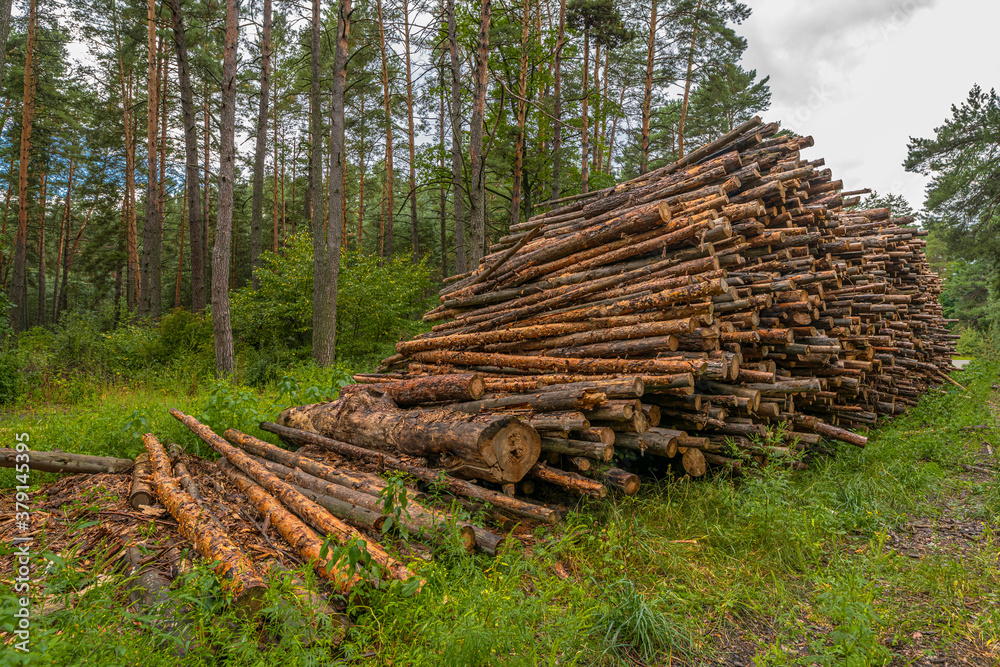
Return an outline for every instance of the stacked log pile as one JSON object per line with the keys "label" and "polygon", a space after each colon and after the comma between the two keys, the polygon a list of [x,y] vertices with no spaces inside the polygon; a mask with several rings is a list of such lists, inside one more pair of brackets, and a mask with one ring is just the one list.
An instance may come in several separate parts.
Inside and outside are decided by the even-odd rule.
{"label": "stacked log pile", "polygon": [[[609,465],[616,451],[667,460],[694,477],[717,465],[728,469],[775,460],[801,465],[800,453],[829,438],[864,447],[866,427],[905,411],[929,388],[946,380],[954,343],[937,300],[942,285],[924,258],[925,232],[886,209],[855,210],[864,191],[846,193],[822,160],[805,160],[800,153],[813,139],[780,134],[778,126],[755,119],[679,162],[610,189],[569,198],[563,205],[516,226],[493,247],[476,270],[449,283],[426,321],[439,321],[430,332],[401,343],[377,374],[357,375],[338,402],[301,407],[283,414],[279,422],[342,440],[432,457],[456,475],[530,488],[539,480],[589,495],[601,495],[605,484],[635,490],[637,479]],[[517,466],[501,464],[447,434],[429,445],[430,424],[411,428],[418,419],[453,421],[463,412],[473,424],[509,417],[537,432],[539,457],[547,464],[531,465],[535,444],[523,431],[506,450]],[[407,450],[385,434],[394,427],[422,445]]]}

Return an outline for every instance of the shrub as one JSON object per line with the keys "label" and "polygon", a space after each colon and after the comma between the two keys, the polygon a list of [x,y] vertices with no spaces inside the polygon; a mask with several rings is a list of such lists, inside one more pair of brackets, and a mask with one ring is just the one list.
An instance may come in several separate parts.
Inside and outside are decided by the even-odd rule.
{"label": "shrub", "polygon": [[21,392],[20,372],[20,365],[17,360],[17,356],[16,352],[11,350],[5,351],[0,348],[0,405],[9,405],[15,403],[19,397]]}
{"label": "shrub", "polygon": [[[338,358],[351,360],[368,359],[389,351],[397,338],[411,334],[420,326],[412,320],[412,314],[424,311],[430,286],[429,269],[425,263],[411,264],[408,258],[402,256],[383,261],[357,252],[343,252],[338,290],[337,337]],[[291,237],[283,255],[265,252],[262,258],[263,266],[256,272],[260,285],[256,291],[246,287],[233,292],[231,299],[234,332],[238,340],[254,349],[277,348],[299,350],[311,347],[312,327],[313,254],[311,236],[306,232]]]}
{"label": "shrub", "polygon": [[993,343],[987,335],[975,328],[963,328],[960,332],[960,337],[957,343],[956,348],[957,354],[963,357],[980,358],[998,353]]}

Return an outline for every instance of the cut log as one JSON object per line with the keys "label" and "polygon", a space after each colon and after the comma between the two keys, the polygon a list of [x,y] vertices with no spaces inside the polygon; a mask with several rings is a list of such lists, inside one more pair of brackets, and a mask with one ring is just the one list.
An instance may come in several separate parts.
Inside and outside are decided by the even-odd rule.
{"label": "cut log", "polygon": [[142,453],[136,457],[134,464],[132,481],[128,501],[130,506],[136,510],[140,510],[142,507],[152,505],[154,497],[148,479],[151,473],[148,454]]}
{"label": "cut log", "polygon": [[590,496],[596,498],[604,498],[607,494],[607,489],[603,484],[574,473],[562,471],[548,466],[543,463],[538,463],[531,470],[529,474],[535,478],[550,483],[577,494]]}
{"label": "cut log", "polygon": [[164,506],[177,521],[180,534],[191,542],[206,561],[215,564],[213,569],[221,582],[223,589],[234,596],[234,607],[242,614],[256,614],[263,602],[266,585],[249,559],[226,533],[214,526],[207,515],[170,475],[170,464],[168,456],[154,435],[146,433],[143,438],[152,471],[151,478],[157,496]]}
{"label": "cut log", "polygon": [[466,401],[474,401],[482,398],[485,392],[485,384],[480,374],[456,374],[448,375],[427,376],[387,383],[345,386],[341,391],[341,397],[363,386],[386,393],[399,406],[409,406]]}
{"label": "cut log", "polygon": [[516,515],[531,518],[553,524],[558,519],[558,513],[548,508],[505,496],[492,490],[483,488],[469,482],[444,475],[439,471],[407,463],[396,457],[347,443],[342,442],[311,432],[299,430],[268,422],[264,422],[259,425],[262,430],[273,433],[284,439],[299,445],[315,445],[337,453],[343,456],[359,459],[411,474],[424,482],[440,485],[455,495],[479,500]]}
{"label": "cut log", "polygon": [[338,591],[343,594],[349,592],[361,579],[356,573],[350,572],[340,563],[334,563],[322,556],[323,540],[305,523],[288,510],[262,487],[254,482],[225,458],[218,463],[220,468],[234,484],[269,521],[305,561],[312,564],[316,572],[322,577],[332,582]]}
{"label": "cut log", "polygon": [[236,448],[195,419],[173,408],[169,412],[217,452],[222,455],[287,507],[294,509],[299,516],[309,516],[308,523],[321,527],[323,531],[337,540],[340,545],[363,543],[373,561],[384,568],[393,579],[405,580],[413,576],[404,565],[388,555],[380,545],[367,539],[356,530],[339,520],[323,508],[300,494],[241,450]]}
{"label": "cut log", "polygon": [[498,483],[518,482],[537,460],[540,453],[540,439],[536,431],[512,416],[472,416],[445,409],[401,411],[387,396],[358,391],[337,401],[291,408],[283,412],[278,418],[280,424],[343,440],[364,448],[385,449],[414,456],[452,455],[460,462],[448,470],[455,476],[482,479]]}
{"label": "cut log", "polygon": [[627,496],[633,496],[637,494],[641,486],[641,481],[638,475],[616,468],[610,468],[600,474],[601,479],[607,484],[619,489]]}
{"label": "cut log", "polygon": [[134,460],[111,457],[92,456],[68,453],[57,451],[31,451],[19,452],[13,449],[6,449],[0,448],[0,467],[11,468],[26,463],[30,469],[38,471],[71,474],[83,473],[92,474],[122,473],[132,468],[134,464]]}

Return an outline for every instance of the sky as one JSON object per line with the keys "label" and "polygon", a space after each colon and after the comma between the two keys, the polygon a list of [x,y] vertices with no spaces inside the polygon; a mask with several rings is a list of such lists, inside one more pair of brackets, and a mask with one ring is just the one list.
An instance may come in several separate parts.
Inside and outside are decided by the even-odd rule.
{"label": "sky", "polygon": [[951,105],[962,103],[976,82],[987,90],[1000,87],[1000,50],[996,33],[1000,20],[1000,2],[987,0],[745,0],[754,13],[738,30],[750,43],[742,66],[771,76],[772,107],[762,116],[798,133],[815,137],[815,147],[803,153],[807,159],[825,158],[835,177],[844,180],[845,189],[873,188],[881,193],[901,194],[917,209],[922,207],[927,179],[919,174],[908,174],[903,168],[909,137],[929,137],[950,115]]}

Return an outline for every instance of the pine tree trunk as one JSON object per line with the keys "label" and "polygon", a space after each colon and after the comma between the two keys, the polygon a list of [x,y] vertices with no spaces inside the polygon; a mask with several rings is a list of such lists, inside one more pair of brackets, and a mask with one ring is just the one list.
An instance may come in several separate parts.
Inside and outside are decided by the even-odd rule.
{"label": "pine tree trunk", "polygon": [[510,225],[516,225],[520,220],[521,192],[525,136],[526,113],[528,41],[530,33],[530,0],[523,0],[523,5],[519,83],[519,97],[517,101],[517,125],[515,149],[515,162],[512,183],[512,195]]}
{"label": "pine tree trunk", "polygon": [[273,200],[272,223],[272,252],[277,253],[279,233],[279,185],[278,166],[279,162],[278,147],[278,121],[277,98],[277,86],[272,93],[273,119],[272,133],[273,143],[273,191],[272,196]]}
{"label": "pine tree trunk", "polygon": [[159,95],[157,76],[156,5],[155,0],[147,0],[147,176],[141,274],[141,298],[139,311],[141,315],[147,315],[154,321],[159,319],[161,311],[161,267],[160,254],[161,246],[158,198],[158,168],[157,155]]}
{"label": "pine tree trunk", "polygon": [[[366,152],[364,138],[364,133],[361,133],[360,139],[359,156],[359,165],[360,169],[359,182],[358,209],[357,232],[357,249],[360,253],[363,249],[363,228],[365,201],[364,197],[366,168]],[[364,94],[360,92],[361,112],[362,119],[365,114],[365,102],[366,98]]]}
{"label": "pine tree trunk", "polygon": [[[179,238],[178,263],[176,272],[175,293],[174,307],[179,310],[182,306],[182,289],[183,267],[185,232],[187,209],[182,203],[181,210],[181,220]],[[187,200],[187,183],[185,183],[185,187],[183,195],[185,204]]]}
{"label": "pine tree trunk", "polygon": [[122,104],[125,162],[126,162],[126,191],[123,203],[123,216],[126,240],[126,281],[125,292],[127,308],[130,312],[135,309],[140,296],[139,281],[139,267],[138,244],[135,205],[136,188],[135,183],[135,157],[134,116],[132,112],[132,100],[131,71],[127,81],[125,73],[120,34],[116,33]]}
{"label": "pine tree trunk", "polygon": [[261,234],[262,234],[264,170],[268,113],[271,48],[271,25],[272,21],[271,0],[264,0],[263,9],[262,56],[260,90],[258,110],[256,143],[253,178],[251,225],[251,246],[250,253],[252,278],[251,283],[254,290],[260,286],[255,272],[261,266],[260,257],[262,250]]}
{"label": "pine tree trunk", "polygon": [[235,166],[235,143],[238,28],[238,0],[226,0],[225,31],[225,41],[220,118],[220,150],[218,210],[213,254],[212,303],[213,328],[215,336],[216,368],[218,377],[230,376],[234,369],[233,343],[228,296],[233,210]]}
{"label": "pine tree trunk", "polygon": [[5,66],[7,46],[10,29],[12,0],[0,0],[0,80],[2,80]]}
{"label": "pine tree trunk", "polygon": [[464,172],[462,150],[461,85],[461,68],[459,59],[456,27],[455,0],[446,0],[448,32],[448,45],[451,69],[451,106],[450,111],[452,144],[451,148],[452,160],[452,187],[454,230],[454,239],[456,251],[456,274],[462,274],[468,271],[465,231],[465,205]]}
{"label": "pine tree trunk", "polygon": [[382,0],[376,0],[377,9],[384,105],[385,133],[386,185],[384,195],[386,202],[385,213],[384,242],[382,256],[391,258],[394,251],[393,243],[394,239],[394,206],[393,187],[394,183],[393,160],[393,125],[391,111],[391,101],[383,10]]}
{"label": "pine tree trunk", "polygon": [[[444,50],[442,47],[439,74],[439,148],[440,153],[439,170],[443,175],[445,168],[445,120],[446,116],[444,91],[445,87],[444,65]],[[448,277],[447,248],[446,188],[442,179],[439,189],[440,248],[441,270],[442,280]]]}
{"label": "pine tree trunk", "polygon": [[703,5],[703,0],[699,0],[696,10],[695,19],[695,24],[691,40],[687,61],[687,68],[685,82],[685,88],[678,128],[678,159],[682,159],[684,155],[685,125],[689,107],[690,92],[692,85],[693,70],[694,64],[694,53],[699,30],[697,20]]}
{"label": "pine tree trunk", "polygon": [[330,174],[328,183],[329,201],[329,213],[327,231],[322,254],[316,254],[314,281],[313,358],[320,366],[330,366],[335,359],[337,300],[342,237],[343,203],[343,188],[346,159],[344,132],[344,112],[347,57],[350,26],[351,0],[339,0],[330,114]]}
{"label": "pine tree trunk", "polygon": [[67,249],[71,219],[71,208],[73,179],[75,168],[75,157],[76,141],[75,136],[71,146],[71,153],[70,160],[63,214],[60,226],[59,242],[55,264],[55,273],[53,285],[52,321],[53,325],[58,321],[59,313],[59,302],[60,274],[64,261],[64,255]]}
{"label": "pine tree trunk", "polygon": [[10,295],[14,307],[11,311],[11,326],[17,333],[27,329],[26,259],[27,241],[28,203],[27,191],[35,101],[32,73],[35,43],[36,15],[36,0],[30,0],[29,11],[24,72],[24,84],[18,189],[19,215],[15,246],[13,267],[14,275]]}
{"label": "pine tree trunk", "polygon": [[599,162],[599,154],[600,150],[599,137],[600,116],[602,107],[601,100],[601,85],[600,76],[601,48],[602,44],[598,41],[595,46],[593,80],[596,96],[594,102],[592,140],[593,149],[591,153],[591,169],[595,172],[600,171]]}
{"label": "pine tree trunk", "polygon": [[481,5],[476,63],[473,109],[470,125],[471,219],[471,245],[470,262],[471,268],[477,267],[485,252],[486,210],[485,185],[485,157],[483,153],[485,106],[488,78],[489,33],[491,21],[492,0],[482,0]]}
{"label": "pine tree trunk", "polygon": [[47,174],[43,172],[41,177],[40,188],[40,197],[38,263],[37,285],[38,289],[38,304],[36,318],[37,325],[44,327],[46,323],[46,277],[45,254],[45,218],[46,208]]}
{"label": "pine tree trunk", "polygon": [[411,262],[415,264],[419,261],[419,245],[417,210],[417,201],[415,175],[415,158],[414,103],[412,84],[410,42],[409,6],[407,0],[403,0],[402,5],[404,16],[404,40],[406,75],[409,161],[409,188],[411,240]]}
{"label": "pine tree trunk", "polygon": [[210,94],[207,80],[204,85],[203,124],[204,175],[202,209],[204,245],[204,262],[206,269],[206,283],[210,278],[208,272],[211,267],[209,263],[209,253],[213,248],[209,227],[210,211],[210,184],[210,148],[211,144],[210,123],[210,112],[209,108]]}
{"label": "pine tree trunk", "polygon": [[197,129],[195,117],[188,59],[185,29],[183,25],[180,0],[169,0],[172,18],[172,24],[178,69],[180,93],[184,131],[185,155],[185,173],[188,220],[190,231],[190,253],[191,308],[195,313],[204,310],[206,304],[205,283],[205,243],[204,224],[201,212],[200,178]]}
{"label": "pine tree trunk", "polygon": [[561,89],[562,67],[562,51],[565,41],[566,0],[559,0],[559,13],[557,39],[555,54],[553,93],[554,124],[552,145],[553,160],[551,190],[550,195],[551,200],[559,199],[561,195],[562,161],[562,100]]}
{"label": "pine tree trunk", "polygon": [[581,167],[582,193],[587,193],[589,189],[589,176],[588,172],[589,160],[588,104],[589,94],[588,70],[589,64],[589,47],[590,43],[589,28],[585,26],[584,31],[583,74],[582,89],[582,127],[581,140],[582,144]]}
{"label": "pine tree trunk", "polygon": [[647,55],[646,71],[642,109],[642,126],[640,144],[640,174],[646,174],[649,169],[649,152],[652,96],[652,86],[655,51],[655,40],[657,21],[657,0],[651,0],[650,27]]}

